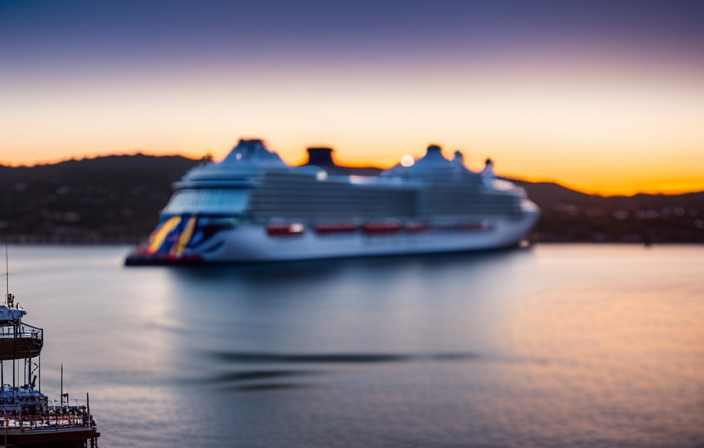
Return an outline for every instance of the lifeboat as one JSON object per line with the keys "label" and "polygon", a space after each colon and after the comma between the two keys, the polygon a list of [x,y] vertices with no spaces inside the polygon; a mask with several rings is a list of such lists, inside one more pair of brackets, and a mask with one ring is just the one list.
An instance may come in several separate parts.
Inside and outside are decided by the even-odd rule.
{"label": "lifeboat", "polygon": [[428,230],[430,227],[427,223],[416,223],[410,222],[412,223],[407,223],[404,225],[404,229],[409,232],[414,233],[424,232]]}
{"label": "lifeboat", "polygon": [[403,226],[400,223],[392,221],[387,222],[377,222],[379,223],[370,222],[363,224],[362,229],[364,233],[371,234],[387,234],[399,232]]}
{"label": "lifeboat", "polygon": [[321,234],[342,233],[346,233],[353,232],[357,230],[357,225],[350,223],[322,223],[314,226],[316,233]]}
{"label": "lifeboat", "polygon": [[290,236],[303,234],[305,227],[302,223],[276,223],[274,224],[269,224],[267,227],[267,234],[271,236]]}

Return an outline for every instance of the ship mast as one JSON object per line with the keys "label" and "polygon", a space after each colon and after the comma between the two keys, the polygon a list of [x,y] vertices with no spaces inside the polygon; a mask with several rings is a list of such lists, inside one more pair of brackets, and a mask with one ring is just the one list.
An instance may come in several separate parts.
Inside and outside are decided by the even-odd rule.
{"label": "ship mast", "polygon": [[[9,264],[8,247],[7,240],[5,240],[6,267],[6,290],[5,303],[7,306],[7,301],[9,297]],[[3,360],[0,360],[0,389],[2,392],[4,402],[5,383],[4,382],[4,364]],[[13,375],[14,373],[14,366],[13,368]]]}
{"label": "ship mast", "polygon": [[[86,447],[97,448],[97,439],[100,435],[89,412],[89,394],[86,395],[86,406],[70,405],[69,394],[64,392],[64,380],[63,363],[61,363],[61,399],[59,407],[55,402],[51,406],[47,397],[41,393],[41,352],[44,342],[44,333],[42,328],[35,327],[22,321],[26,311],[15,303],[14,296],[9,291],[9,259],[7,242],[5,242],[6,256],[6,292],[5,301],[0,303],[0,417],[5,441],[0,440],[0,446],[35,446],[37,438],[42,437],[41,446],[76,446]],[[4,383],[4,360],[12,360],[12,384],[6,387]],[[19,360],[24,360],[24,368],[19,364]],[[39,379],[39,389],[35,388]]]}
{"label": "ship mast", "polygon": [[7,241],[5,241],[5,245],[6,263],[6,294],[5,298],[7,302],[7,300],[9,296],[9,263],[8,250],[8,246]]}

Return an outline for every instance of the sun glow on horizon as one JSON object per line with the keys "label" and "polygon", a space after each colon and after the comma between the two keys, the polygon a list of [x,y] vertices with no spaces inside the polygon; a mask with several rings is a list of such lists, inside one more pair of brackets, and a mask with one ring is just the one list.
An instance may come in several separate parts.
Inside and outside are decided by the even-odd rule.
{"label": "sun glow on horizon", "polygon": [[[459,148],[443,146],[443,155],[450,160],[455,150],[460,150],[465,154],[467,168],[479,173],[484,165],[484,160],[491,158],[498,163],[497,171],[499,176],[530,182],[553,182],[583,193],[607,196],[620,195],[630,196],[638,193],[657,194],[680,194],[692,192],[704,191],[704,179],[696,172],[697,166],[682,166],[683,171],[695,171],[692,175],[672,175],[673,166],[647,172],[643,179],[621,176],[616,171],[619,167],[613,167],[605,173],[603,168],[579,165],[576,171],[563,170],[563,176],[552,176],[548,174],[526,175],[526,170],[518,170],[502,169],[506,164],[492,152],[473,153]],[[14,163],[7,163],[0,160],[0,165],[9,166],[32,166],[54,164],[74,160],[90,159],[116,155],[179,156],[197,160],[206,156],[211,157],[217,162],[225,158],[236,142],[224,150],[214,151],[208,149],[201,151],[182,152],[176,151],[166,152],[142,150],[75,155],[55,159]],[[402,162],[405,157],[418,159],[425,154],[425,146],[420,147],[410,155],[400,150],[385,157],[378,157],[374,159],[365,159],[354,156],[354,151],[341,151],[334,145],[324,145],[334,147],[333,157],[338,164],[357,168],[370,167],[388,169]],[[292,166],[302,165],[307,162],[306,147],[321,146],[308,144],[294,148],[277,151],[285,162]],[[599,179],[605,179],[600,184]]]}
{"label": "sun glow on horizon", "polygon": [[586,192],[606,194],[669,193],[704,190],[704,66],[694,65],[650,69],[650,62],[604,67],[600,60],[570,64],[563,58],[544,68],[549,61],[510,60],[483,66],[457,63],[440,72],[409,63],[381,67],[319,66],[287,72],[242,71],[227,77],[205,74],[130,74],[98,73],[88,82],[58,78],[42,83],[5,71],[4,79],[15,87],[4,95],[0,118],[5,125],[0,143],[0,162],[11,165],[43,163],[112,154],[178,154],[198,159],[209,153],[221,160],[240,138],[261,137],[291,165],[305,162],[305,147],[321,145],[334,147],[336,160],[345,165],[392,167],[406,154],[418,159],[430,142],[440,142],[448,159],[456,149],[465,153],[470,168],[480,170],[488,156],[497,161],[497,170],[527,179],[550,179]]}

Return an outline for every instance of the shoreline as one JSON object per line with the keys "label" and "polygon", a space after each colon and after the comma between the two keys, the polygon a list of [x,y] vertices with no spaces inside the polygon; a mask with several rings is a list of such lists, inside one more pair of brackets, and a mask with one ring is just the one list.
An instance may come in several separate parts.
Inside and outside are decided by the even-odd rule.
{"label": "shoreline", "polygon": [[[20,246],[127,246],[132,247],[144,242],[146,238],[97,240],[89,239],[82,240],[77,238],[59,240],[55,238],[41,238],[41,237],[17,239],[10,237],[4,237],[0,239],[11,245]],[[704,241],[608,241],[567,239],[561,240],[554,239],[546,241],[536,240],[528,240],[523,243],[521,247],[527,247],[541,245],[580,244],[603,245],[653,246],[654,245],[668,246],[681,245],[704,245]]]}

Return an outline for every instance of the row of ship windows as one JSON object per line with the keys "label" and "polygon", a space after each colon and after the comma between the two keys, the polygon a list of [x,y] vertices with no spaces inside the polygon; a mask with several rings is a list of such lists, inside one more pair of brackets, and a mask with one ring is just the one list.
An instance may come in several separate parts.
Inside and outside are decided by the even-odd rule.
{"label": "row of ship windows", "polygon": [[[167,214],[201,213],[224,214],[235,214],[242,213],[249,208],[255,213],[274,214],[280,212],[310,212],[339,211],[365,213],[374,213],[385,211],[391,214],[410,216],[418,214],[419,202],[416,195],[400,194],[397,193],[382,196],[356,195],[348,194],[327,200],[322,197],[303,194],[285,198],[252,193],[246,189],[187,189],[176,192],[164,210]],[[440,197],[430,198],[425,203],[425,211],[430,213],[445,212],[475,212],[512,213],[518,210],[516,199],[510,196],[489,198],[485,197],[472,197]]]}

